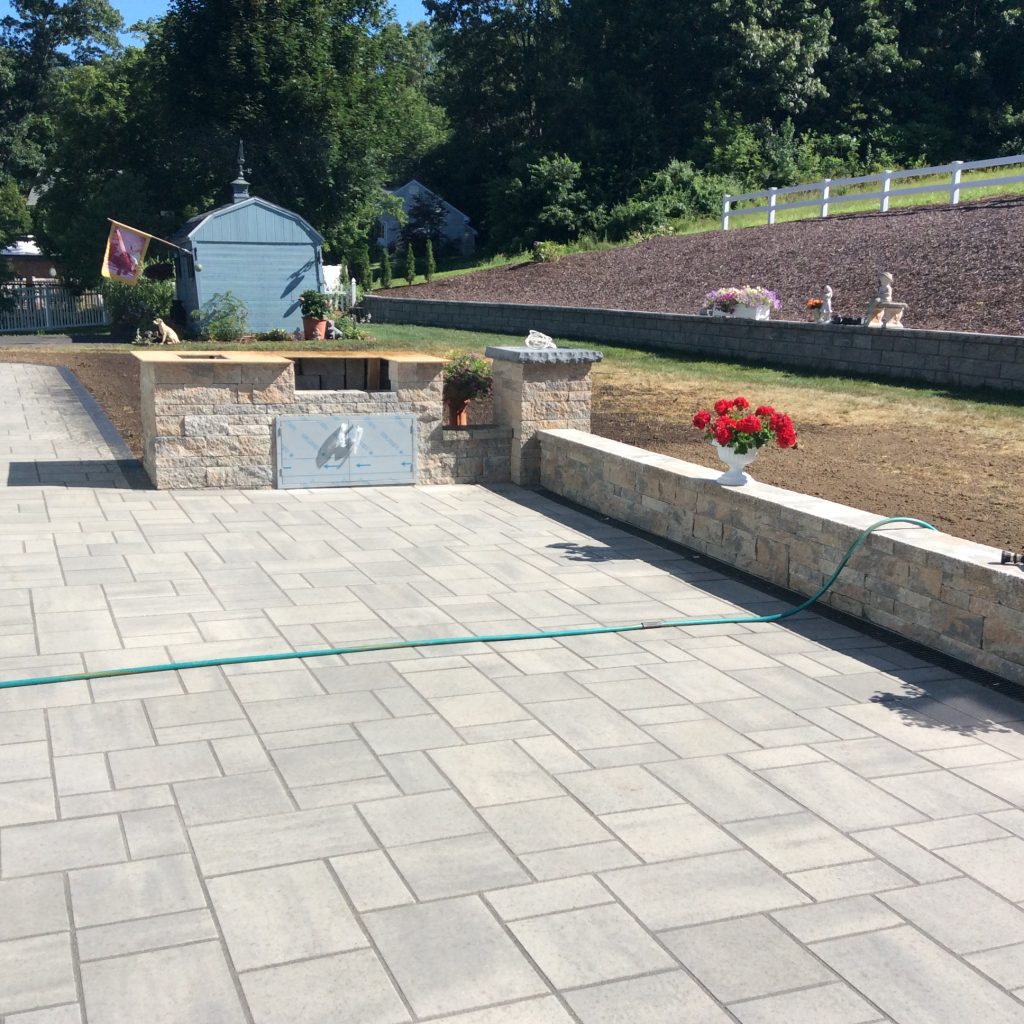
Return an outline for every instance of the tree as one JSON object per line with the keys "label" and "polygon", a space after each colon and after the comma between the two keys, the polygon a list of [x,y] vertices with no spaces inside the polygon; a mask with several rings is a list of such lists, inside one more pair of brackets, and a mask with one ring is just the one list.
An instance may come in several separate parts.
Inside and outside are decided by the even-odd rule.
{"label": "tree", "polygon": [[[30,221],[25,201],[16,183],[11,179],[0,176],[0,249],[4,248],[29,229]],[[0,286],[7,283],[12,276],[5,266],[0,263]],[[5,296],[0,292],[0,310],[5,306]]]}
{"label": "tree", "polygon": [[401,230],[401,237],[404,242],[421,243],[430,240],[440,244],[446,215],[443,203],[436,195],[429,193],[419,193],[411,202],[406,221]]}
{"label": "tree", "polygon": [[121,17],[106,0],[11,0],[9,14],[0,19],[0,173],[12,177],[25,192],[36,182],[52,154],[55,141],[55,127],[50,115],[50,99],[64,72],[69,68],[91,64],[121,49],[116,33],[122,26]]}
{"label": "tree", "polygon": [[425,242],[425,260],[424,275],[427,282],[431,282],[436,270],[436,266],[432,240],[428,237]]}
{"label": "tree", "polygon": [[404,275],[406,280],[409,285],[413,285],[416,275],[416,261],[413,243],[409,242],[405,248],[405,266]]}
{"label": "tree", "polygon": [[[98,67],[96,79],[76,79],[74,92],[66,91],[59,116],[60,140],[52,164],[53,183],[44,214],[49,243],[62,254],[77,247],[78,230],[66,230],[67,214],[81,223],[83,209],[124,220],[156,233],[175,230],[187,218],[225,202],[239,138],[245,139],[253,193],[301,214],[325,236],[328,253],[349,251],[362,240],[384,204],[383,186],[396,167],[416,157],[443,133],[443,114],[426,100],[415,84],[415,51],[400,28],[387,22],[386,0],[183,0],[173,0],[166,17],[148,24],[145,49]],[[86,283],[100,262],[93,249],[75,256],[75,273]],[[91,125],[94,146],[76,146],[82,121]],[[113,95],[96,94],[102,77]],[[112,196],[109,182],[116,179],[120,186]]]}
{"label": "tree", "polygon": [[390,288],[392,284],[392,269],[390,256],[386,247],[382,247],[380,257],[381,279],[381,288]]}

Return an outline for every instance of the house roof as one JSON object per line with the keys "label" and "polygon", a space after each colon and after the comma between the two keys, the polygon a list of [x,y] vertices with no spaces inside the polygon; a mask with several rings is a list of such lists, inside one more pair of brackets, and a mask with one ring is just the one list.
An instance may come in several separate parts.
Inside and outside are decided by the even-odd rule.
{"label": "house roof", "polygon": [[16,240],[6,247],[0,250],[0,257],[7,257],[11,258],[18,257],[41,257],[44,255],[39,248],[31,236],[27,237],[29,238]]}
{"label": "house roof", "polygon": [[285,208],[258,197],[250,197],[241,202],[235,203],[228,203],[195,216],[187,221],[172,235],[171,241],[180,242],[191,239],[202,225],[208,221],[229,212],[239,210],[247,206],[255,204],[301,223],[314,237],[318,244],[323,244],[324,238],[307,221],[298,214]]}
{"label": "house roof", "polygon": [[456,208],[441,196],[416,179],[411,179],[403,185],[387,191],[394,195],[402,194],[404,198],[406,195],[406,191],[415,185],[418,190],[434,197],[445,207],[448,212],[453,213],[465,219],[468,229],[477,234],[477,230],[471,226],[469,216]]}

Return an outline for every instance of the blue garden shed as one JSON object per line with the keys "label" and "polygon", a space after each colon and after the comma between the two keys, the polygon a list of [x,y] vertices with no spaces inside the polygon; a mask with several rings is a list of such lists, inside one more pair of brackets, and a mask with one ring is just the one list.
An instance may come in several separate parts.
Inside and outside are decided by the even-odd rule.
{"label": "blue garden shed", "polygon": [[248,183],[241,173],[232,185],[232,202],[192,218],[181,227],[171,241],[186,251],[179,253],[176,262],[176,297],[186,318],[214,295],[230,292],[247,306],[249,330],[260,332],[282,327],[290,331],[302,325],[298,297],[305,289],[323,290],[322,236],[297,214],[248,193]]}

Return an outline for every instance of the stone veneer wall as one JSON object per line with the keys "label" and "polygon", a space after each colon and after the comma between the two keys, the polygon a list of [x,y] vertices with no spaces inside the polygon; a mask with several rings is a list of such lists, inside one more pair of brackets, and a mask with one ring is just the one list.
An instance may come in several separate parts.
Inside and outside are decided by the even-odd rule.
{"label": "stone veneer wall", "polygon": [[601,353],[560,350],[556,353],[538,350],[491,347],[485,353],[494,359],[492,366],[494,377],[493,402],[495,420],[511,429],[511,480],[523,486],[534,487],[540,483],[540,446],[537,437],[538,431],[553,427],[590,431],[592,396],[592,363],[601,359]]}
{"label": "stone veneer wall", "polygon": [[[890,330],[773,320],[762,322],[740,319],[607,309],[430,300],[368,296],[365,301],[376,323],[403,323],[522,335],[534,328],[556,337],[713,356],[726,360],[737,358],[839,374],[875,376],[955,386],[981,386],[1024,391],[1024,337],[904,329]],[[906,314],[912,324],[912,309]]]}
{"label": "stone veneer wall", "polygon": [[277,359],[250,362],[195,359],[176,362],[141,362],[142,415],[145,441],[144,464],[154,485],[159,489],[223,487],[266,488],[275,486],[273,422],[279,415],[415,415],[419,422],[418,483],[508,482],[510,429],[498,427],[481,427],[458,430],[442,430],[442,385],[440,363],[390,362],[391,392],[323,391],[295,391],[294,364]]}
{"label": "stone veneer wall", "polygon": [[[755,482],[736,488],[716,484],[716,471],[575,430],[540,431],[542,486],[588,508],[699,551],[766,580],[805,595],[813,594],[830,576],[857,535],[881,517],[866,512]],[[894,525],[869,536],[824,599],[827,604],[1010,680],[1024,683],[1024,570],[999,564],[998,550],[909,525]]]}

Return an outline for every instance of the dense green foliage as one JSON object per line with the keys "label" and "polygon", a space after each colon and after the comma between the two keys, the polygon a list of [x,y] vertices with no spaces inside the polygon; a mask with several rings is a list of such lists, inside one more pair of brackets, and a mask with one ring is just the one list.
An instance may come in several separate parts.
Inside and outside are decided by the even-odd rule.
{"label": "dense green foliage", "polygon": [[[444,185],[446,199],[473,215],[494,244],[511,246],[542,238],[558,241],[592,230],[616,238],[653,229],[675,209],[698,212],[729,188],[754,188],[897,166],[986,157],[1024,151],[1024,16],[1018,0],[851,0],[841,5],[818,0],[672,0],[659,4],[601,0],[426,0],[442,69],[431,80],[432,95],[446,107],[453,130],[421,178]],[[678,161],[700,170],[681,182]]]}
{"label": "dense green foliage", "polygon": [[424,271],[424,276],[427,282],[431,282],[436,271],[436,262],[433,250],[433,241],[428,237],[425,242]]}
{"label": "dense green foliage", "polygon": [[103,279],[100,285],[105,307],[116,332],[152,331],[154,318],[169,319],[174,292],[173,280],[157,281],[141,276],[136,284],[129,285],[110,279]]}
{"label": "dense green foliage", "polygon": [[[167,14],[137,28],[143,46],[120,48],[120,19],[107,0],[12,0],[12,14],[0,20],[0,232],[11,204],[3,189],[12,181],[23,198],[32,185],[47,187],[34,216],[36,236],[80,284],[95,281],[109,216],[167,237],[188,217],[225,202],[239,137],[246,141],[252,192],[304,215],[327,239],[328,258],[360,249],[381,211],[396,207],[383,188],[415,176],[471,217],[491,249],[574,242],[582,236],[615,240],[657,232],[673,222],[714,214],[724,191],[1024,151],[1024,12],[1016,0],[667,0],[660,4],[602,0],[423,0],[430,21],[401,28],[384,0],[172,0]],[[443,208],[421,199],[404,224],[403,241],[441,253]]]}
{"label": "dense green foliage", "polygon": [[405,246],[404,276],[408,284],[413,284],[416,274],[416,262],[414,246],[411,240]]}
{"label": "dense green foliage", "polygon": [[247,327],[248,310],[243,301],[235,296],[230,290],[224,293],[215,293],[203,305],[201,309],[192,312],[193,325],[198,336],[201,340],[220,341],[236,341],[246,333]]}
{"label": "dense green foliage", "polygon": [[390,288],[392,284],[392,267],[389,253],[386,248],[382,248],[380,258],[380,266],[381,284],[382,288]]}

